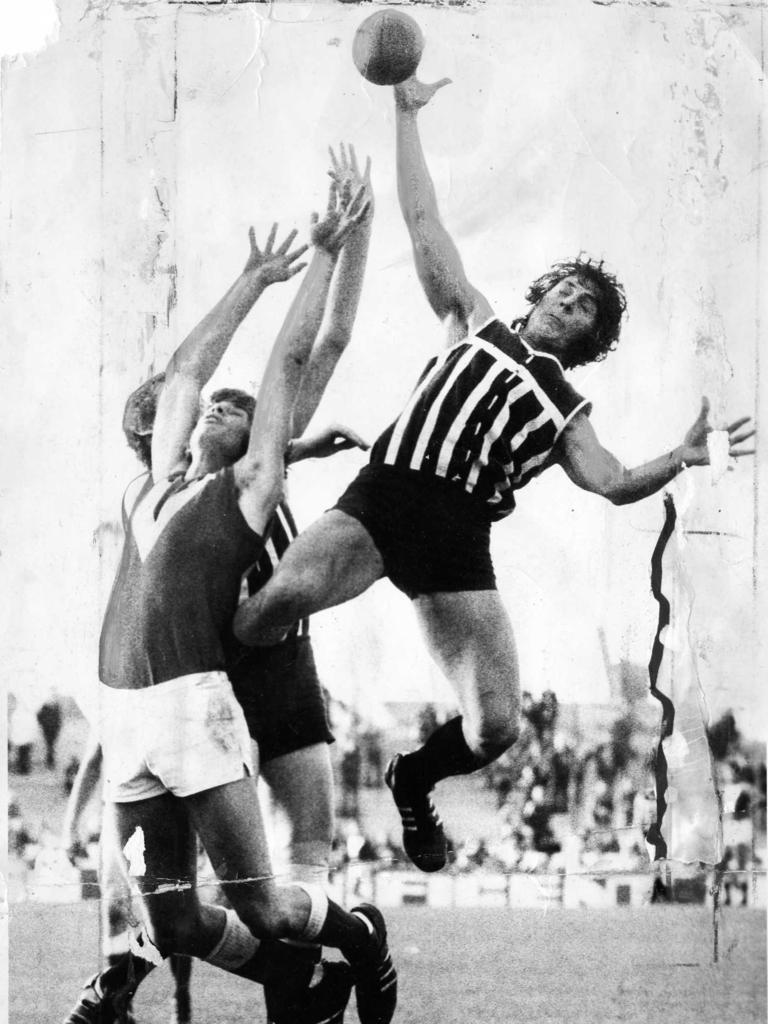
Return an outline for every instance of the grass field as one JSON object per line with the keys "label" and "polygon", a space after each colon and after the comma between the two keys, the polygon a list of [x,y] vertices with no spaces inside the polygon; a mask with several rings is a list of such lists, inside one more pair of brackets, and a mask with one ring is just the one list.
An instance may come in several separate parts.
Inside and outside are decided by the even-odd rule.
{"label": "grass field", "polygon": [[[713,964],[712,911],[678,906],[655,906],[637,910],[626,908],[607,911],[444,909],[403,908],[387,911],[392,951],[400,974],[400,999],[396,1024],[567,1024],[749,1024],[766,1020],[765,915],[760,910],[725,910],[720,933],[720,962]],[[70,1007],[84,978],[95,969],[98,944],[97,904],[90,901],[69,906],[13,905],[10,919],[11,1024],[56,1024]],[[264,1020],[259,987],[197,963],[193,977],[193,1005],[196,1024],[233,1024]],[[148,978],[135,1000],[139,1024],[168,1024],[170,1017],[171,974],[163,967]],[[353,1000],[346,1018],[352,1024],[357,1020]]]}

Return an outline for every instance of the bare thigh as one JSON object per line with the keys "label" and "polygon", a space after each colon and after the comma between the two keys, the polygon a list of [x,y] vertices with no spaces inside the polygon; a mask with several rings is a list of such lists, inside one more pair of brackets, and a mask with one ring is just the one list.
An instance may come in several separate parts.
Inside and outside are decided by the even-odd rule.
{"label": "bare thigh", "polygon": [[244,642],[252,641],[255,632],[287,626],[310,614],[346,602],[362,593],[385,573],[382,558],[367,530],[354,518],[338,510],[331,510],[300,534],[286,550],[273,576],[259,592],[240,605],[234,621],[235,634]]}
{"label": "bare thigh", "polygon": [[291,838],[291,859],[293,863],[311,865],[327,869],[332,839],[333,817],[333,785],[329,744],[319,743],[271,760],[261,767],[261,774],[269,786],[273,798],[285,813],[289,821]]}
{"label": "bare thigh", "polygon": [[431,657],[452,685],[459,701],[464,719],[463,728],[468,745],[478,754],[496,757],[514,741],[517,735],[520,706],[519,674],[515,642],[509,617],[496,590],[419,595],[413,602]]}

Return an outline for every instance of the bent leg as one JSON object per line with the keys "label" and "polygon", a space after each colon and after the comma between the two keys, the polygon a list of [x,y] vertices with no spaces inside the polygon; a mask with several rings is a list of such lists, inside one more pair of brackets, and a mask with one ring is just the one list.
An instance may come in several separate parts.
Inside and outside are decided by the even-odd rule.
{"label": "bent leg", "polygon": [[315,612],[346,602],[362,593],[384,574],[383,560],[368,531],[353,517],[334,509],[326,513],[306,530],[288,547],[273,576],[261,590],[240,605],[234,620],[234,632],[241,642],[251,644],[276,642],[294,622]]}
{"label": "bent leg", "polygon": [[137,880],[153,940],[162,956],[178,953],[205,958],[217,944],[224,929],[225,913],[223,909],[210,904],[200,904],[196,889],[197,841],[184,803],[168,794],[145,800],[115,805],[119,839],[122,848],[141,828],[145,871]]}
{"label": "bent leg", "polygon": [[[316,941],[339,948],[351,964],[362,957],[378,956],[380,943],[376,928],[330,901],[321,887],[302,884],[277,886],[272,873],[255,785],[251,777],[185,798],[195,825],[228,898],[242,920],[255,936],[296,939],[306,942]],[[300,953],[296,947],[264,942],[261,947],[273,958],[279,957],[284,961],[293,961]],[[253,967],[261,966],[255,957]]]}
{"label": "bent leg", "polygon": [[459,701],[463,716],[462,731],[468,747],[478,760],[476,767],[490,763],[512,745],[519,733],[520,691],[517,657],[510,619],[496,590],[421,595],[413,601],[431,657],[452,685]]}
{"label": "bent leg", "polygon": [[414,598],[414,604],[431,656],[453,686],[464,714],[440,726],[416,752],[395,756],[388,767],[386,779],[403,822],[403,846],[410,859],[421,871],[439,871],[447,861],[447,847],[443,826],[428,794],[438,781],[447,777],[472,773],[499,757],[518,737],[519,687],[516,652],[510,622],[496,590],[435,593]]}

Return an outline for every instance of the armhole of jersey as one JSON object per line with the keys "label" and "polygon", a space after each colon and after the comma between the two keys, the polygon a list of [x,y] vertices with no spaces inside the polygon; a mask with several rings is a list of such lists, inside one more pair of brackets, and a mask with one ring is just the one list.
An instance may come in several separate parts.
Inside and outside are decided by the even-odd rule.
{"label": "armhole of jersey", "polygon": [[559,441],[567,426],[573,421],[577,414],[583,412],[585,416],[589,416],[592,409],[592,403],[586,399],[582,399],[574,409],[566,416],[555,440]]}
{"label": "armhole of jersey", "polygon": [[127,532],[128,523],[131,515],[134,511],[139,498],[147,482],[151,478],[149,473],[137,477],[128,484],[123,495],[122,504],[122,523],[124,532]]}
{"label": "armhole of jersey", "polygon": [[492,313],[479,327],[471,332],[473,336],[480,336],[481,332],[485,330],[489,325],[495,322],[501,322],[496,314]]}

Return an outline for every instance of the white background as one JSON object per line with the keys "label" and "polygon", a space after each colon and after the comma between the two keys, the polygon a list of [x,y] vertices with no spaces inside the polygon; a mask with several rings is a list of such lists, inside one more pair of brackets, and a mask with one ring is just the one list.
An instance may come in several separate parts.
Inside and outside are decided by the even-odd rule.
{"label": "white background", "polygon": [[[95,686],[97,629],[113,569],[117,537],[101,524],[117,522],[121,490],[136,468],[119,430],[123,399],[152,370],[161,369],[174,347],[231,283],[245,259],[249,223],[263,239],[272,220],[305,229],[309,211],[324,204],[326,145],[344,139],[373,158],[377,211],[370,259],[355,336],[316,420],[343,419],[371,439],[393,419],[442,334],[420,292],[395,194],[392,95],[360,79],[349,57],[354,30],[375,5],[308,3],[212,5],[62,1],[48,31],[43,0],[36,35],[2,26],[5,51],[34,51],[5,63],[2,96],[3,491],[2,546],[7,591],[5,668],[14,687],[37,694],[52,684],[87,701]],[[631,465],[678,444],[707,393],[719,422],[758,411],[761,243],[760,16],[756,9],[680,3],[670,7],[554,2],[533,5],[498,1],[476,6],[412,8],[428,39],[420,75],[454,79],[421,115],[422,134],[445,222],[459,245],[469,276],[506,319],[522,311],[525,286],[554,260],[585,251],[606,261],[626,285],[630,313],[619,349],[604,364],[574,373],[572,382],[594,402],[593,422],[603,442]],[[648,578],[651,551],[662,520],[661,495],[619,510],[578,491],[555,469],[521,493],[517,512],[494,530],[498,580],[518,635],[524,686],[534,692],[553,687],[562,701],[607,699],[608,685],[597,630],[605,628],[611,658],[647,662],[656,619]],[[733,706],[742,731],[757,735],[765,713],[764,652],[757,635],[767,611],[763,578],[765,543],[758,514],[765,459],[743,461],[715,487],[704,470],[692,472],[688,527],[720,534],[689,536],[688,562],[696,597],[691,625],[702,683],[714,714]],[[447,697],[445,687],[423,655],[405,599],[384,582],[363,599],[317,618],[315,626],[325,682],[336,695],[374,710],[381,699]],[[255,385],[295,284],[270,289],[237,337],[215,383]],[[304,524],[333,502],[364,459],[348,455],[292,472],[292,502]]]}

